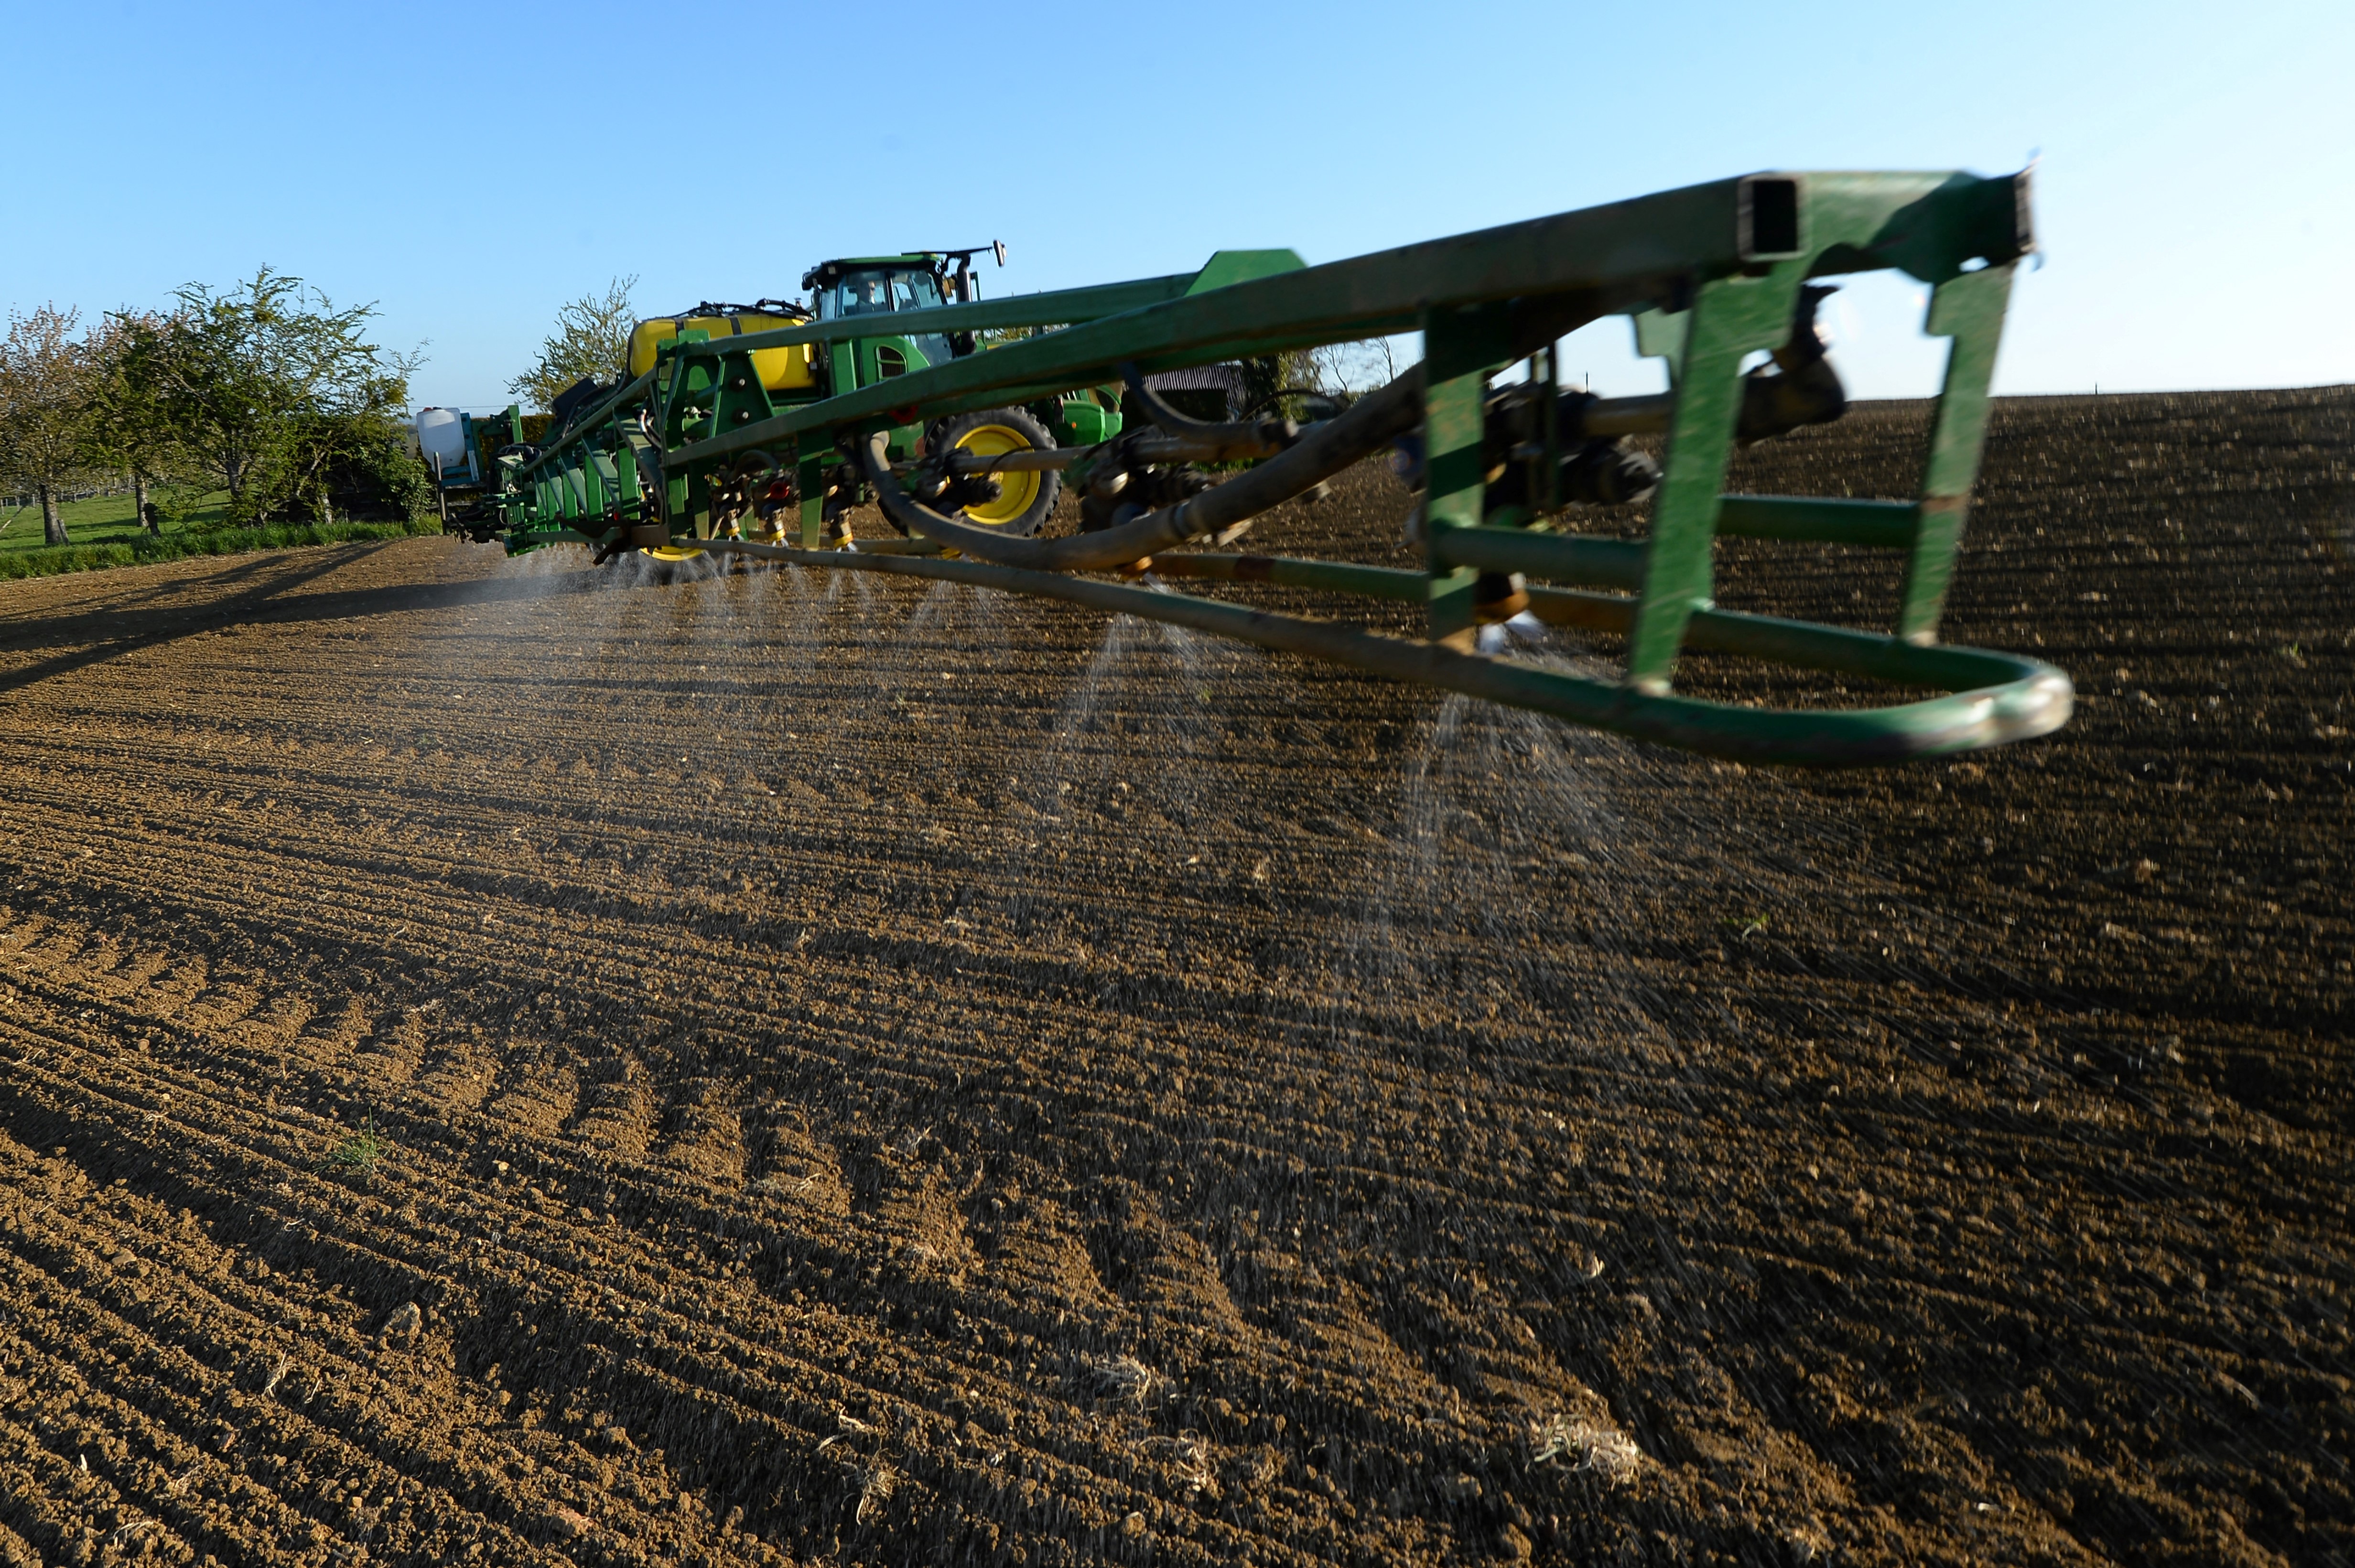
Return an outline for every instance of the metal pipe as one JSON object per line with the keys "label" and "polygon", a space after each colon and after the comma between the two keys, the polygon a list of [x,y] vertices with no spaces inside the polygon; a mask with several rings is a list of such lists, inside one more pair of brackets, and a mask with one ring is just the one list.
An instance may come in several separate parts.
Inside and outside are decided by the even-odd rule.
{"label": "metal pipe", "polygon": [[1573,411],[1574,432],[1583,438],[1609,438],[1666,432],[1673,415],[1677,400],[1674,391],[1585,402]]}
{"label": "metal pipe", "polygon": [[1922,507],[1917,502],[1800,496],[1721,495],[1716,532],[1721,535],[1795,541],[1831,542],[1879,548],[1911,549],[1914,543]]}
{"label": "metal pipe", "polygon": [[1561,507],[1560,394],[1557,348],[1550,344],[1540,354],[1533,354],[1530,360],[1532,379],[1538,381],[1539,394],[1537,414],[1540,429],[1538,485],[1532,487],[1540,511],[1550,514]]}
{"label": "metal pipe", "polygon": [[931,539],[911,538],[875,539],[861,543],[854,541],[846,548],[858,553],[920,557],[938,556],[943,553],[942,546]]}
{"label": "metal pipe", "polygon": [[1442,528],[1432,532],[1431,549],[1434,562],[1490,571],[1528,573],[1577,582],[1634,589],[1642,587],[1648,550],[1647,542],[1528,531],[1504,528]]}
{"label": "metal pipe", "polygon": [[[946,454],[943,462],[951,474],[961,475],[1010,472],[1034,472],[1060,470],[1071,466],[1094,447],[1027,449],[988,455],[956,450]],[[894,473],[911,471],[922,464],[912,463],[893,464]]]}
{"label": "metal pipe", "polygon": [[[1695,612],[1686,645],[1693,649],[1759,656],[1812,670],[1871,677],[1901,685],[1952,691],[2010,678],[2020,661],[2010,656],[1945,645],[1916,645],[1891,636],[1750,613],[1710,609]],[[1176,552],[1156,558],[1156,575],[1258,582],[1403,602],[1421,602],[1428,596],[1428,577],[1415,571],[1294,558],[1209,552]],[[1546,622],[1623,635],[1633,624],[1636,597],[1532,586],[1529,591],[1531,613]]]}
{"label": "metal pipe", "polygon": [[1407,683],[1431,686],[1714,756],[1747,762],[1831,766],[1886,763],[1962,752],[2049,733],[2068,721],[2073,692],[2065,675],[2038,661],[1977,649],[1939,648],[1991,683],[1934,699],[1882,709],[1777,711],[1656,693],[1552,669],[1226,603],[978,560],[911,558],[712,540],[708,549],[803,564],[964,582],[1152,619],[1345,666]]}
{"label": "metal pipe", "polygon": [[[1445,565],[1529,574],[1603,586],[1638,589],[1644,584],[1647,542],[1480,527],[1442,529],[1433,536],[1433,559]],[[1920,507],[1913,502],[1729,495],[1720,498],[1718,535],[1907,549],[1913,545]]]}
{"label": "metal pipe", "polygon": [[650,368],[646,373],[610,393],[580,418],[543,437],[543,444],[538,455],[522,464],[517,477],[528,474],[578,439],[585,439],[600,431],[615,409],[633,396],[651,387],[655,372]]}
{"label": "metal pipe", "polygon": [[1184,440],[1221,449],[1223,456],[1205,461],[1231,460],[1271,456],[1292,444],[1299,436],[1298,427],[1288,420],[1274,418],[1238,421],[1202,421],[1185,415],[1149,388],[1135,360],[1126,360],[1117,367],[1129,392],[1150,421],[1163,432]]}
{"label": "metal pipe", "polygon": [[[1195,464],[1262,459],[1277,455],[1283,448],[1253,444],[1218,444],[1188,437],[1146,434],[1119,438],[1119,453],[1132,464]],[[1102,447],[1098,446],[1019,450],[989,456],[957,450],[945,455],[949,472],[958,475],[1056,470],[1068,468]],[[893,473],[911,472],[919,463],[894,463]]]}
{"label": "metal pipe", "polygon": [[[1758,657],[1816,671],[1880,679],[1897,685],[1955,691],[2004,680],[2014,665],[2035,662],[1955,645],[1917,645],[1887,635],[1742,613],[1707,609],[1693,613],[1684,645],[1689,649]],[[1638,600],[1633,596],[1534,587],[1529,589],[1531,613],[1550,624],[1567,625],[1624,636],[1633,625]]]}
{"label": "metal pipe", "polygon": [[1156,556],[1153,570],[1160,577],[1190,577],[1339,592],[1385,600],[1420,603],[1429,598],[1428,578],[1422,572],[1348,563],[1263,555],[1184,551]]}
{"label": "metal pipe", "polygon": [[1010,537],[987,528],[957,522],[913,500],[892,476],[884,455],[889,432],[877,432],[858,448],[866,475],[887,515],[902,527],[981,560],[1037,571],[1072,571],[1123,566],[1195,538],[1231,534],[1248,520],[1342,471],[1410,427],[1422,416],[1422,367],[1418,365],[1333,420],[1316,426],[1283,455],[1194,497],[1103,531],[1049,540]]}

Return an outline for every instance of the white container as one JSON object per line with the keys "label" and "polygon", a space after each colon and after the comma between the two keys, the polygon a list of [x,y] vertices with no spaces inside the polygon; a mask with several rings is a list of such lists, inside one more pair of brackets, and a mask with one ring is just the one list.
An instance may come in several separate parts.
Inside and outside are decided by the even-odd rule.
{"label": "white container", "polygon": [[468,465],[464,426],[458,411],[429,407],[420,411],[415,426],[421,453],[430,471],[437,475],[464,473]]}

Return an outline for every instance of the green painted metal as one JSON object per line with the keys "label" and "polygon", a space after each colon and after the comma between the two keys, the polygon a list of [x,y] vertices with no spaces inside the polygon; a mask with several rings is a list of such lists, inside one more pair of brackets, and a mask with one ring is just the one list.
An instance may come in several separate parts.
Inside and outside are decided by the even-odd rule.
{"label": "green painted metal", "polygon": [[1717,532],[1721,535],[1794,541],[1817,541],[1893,549],[1913,549],[1921,508],[1917,503],[1820,497],[1726,495],[1719,498]]}
{"label": "green painted metal", "polygon": [[[1887,761],[2020,739],[2066,722],[2066,677],[2035,662],[1934,643],[1983,442],[1988,389],[2014,264],[2031,246],[2024,177],[1834,173],[1750,176],[1312,267],[1285,251],[1219,252],[1199,272],[1091,288],[811,322],[713,342],[693,330],[658,349],[654,370],[600,400],[531,454],[499,460],[492,507],[510,549],[582,540],[613,548],[646,524],[679,540],[732,532],[725,507],[752,472],[791,477],[797,496],[798,546],[709,538],[713,553],[959,581],[1151,616],[1721,755],[1825,763]],[[848,457],[877,432],[904,466],[932,421],[975,409],[1032,404],[1094,465],[1119,427],[1098,389],[1131,362],[1148,373],[1406,331],[1421,331],[1422,571],[1180,549],[1156,557],[1162,573],[1425,605],[1423,640],[1373,637],[1340,624],[1071,575],[956,559],[923,538],[879,549],[824,549],[826,513],[857,500],[868,481]],[[1723,480],[1744,402],[1744,357],[1785,347],[1806,280],[1893,267],[1932,286],[1928,330],[1952,343],[1918,498],[1725,496]],[[1559,498],[1552,401],[1542,399],[1537,444],[1513,449],[1536,482],[1498,501],[1492,378],[1518,359],[1554,375],[1551,345],[1581,325],[1613,314],[1633,318],[1639,349],[1668,362],[1666,453],[1647,539],[1586,537]],[[1889,634],[1728,614],[1710,602],[1718,536],[1900,550],[1906,561],[1900,611]],[[1686,649],[1742,654],[1792,667],[1942,688],[1953,695],[1891,707],[1787,711],[1700,702],[1673,690]],[[1525,604],[1536,617],[1626,638],[1624,677],[1602,681],[1477,651],[1479,624]],[[817,386],[772,394],[753,369],[755,350],[816,345]],[[1039,329],[970,350],[960,334]],[[929,363],[917,340],[954,346],[946,362]]]}
{"label": "green painted metal", "polygon": [[1166,556],[1156,560],[1161,575],[1267,584],[1416,603],[1427,598],[1426,574],[1397,569],[1294,558],[1201,551]]}
{"label": "green painted metal", "polygon": [[1672,389],[1679,374],[1690,317],[1689,310],[1651,309],[1636,313],[1633,317],[1637,353],[1640,357],[1662,359]]}
{"label": "green painted metal", "polygon": [[1952,692],[1937,699],[1872,709],[1771,710],[1639,690],[1550,668],[1461,651],[1446,644],[1383,635],[1345,624],[1072,575],[1022,570],[965,560],[794,549],[719,540],[711,550],[805,565],[956,581],[1135,615],[1554,716],[1582,725],[1743,762],[1829,767],[1881,764],[1952,754],[2050,732],[2065,711],[2066,677],[2038,661],[1975,648],[1921,648],[1896,639],[1710,612],[1705,625],[1759,621],[1771,632],[1829,634],[1823,651],[1840,648],[1858,673]]}
{"label": "green painted metal", "polygon": [[1763,278],[1736,273],[1701,284],[1690,315],[1677,379],[1678,391],[1646,563],[1644,599],[1630,635],[1627,678],[1632,686],[1653,694],[1666,693],[1690,614],[1709,603],[1712,582],[1711,558],[1719,498],[1742,400],[1740,363],[1751,352],[1780,346],[1787,328],[1805,263],[1792,261],[1774,267]]}
{"label": "green painted metal", "polygon": [[838,457],[815,432],[799,439],[795,448],[797,459],[797,492],[800,496],[800,539],[804,549],[815,549],[821,544],[825,505],[826,476],[831,462]]}
{"label": "green painted metal", "polygon": [[[1654,293],[1674,293],[1698,272],[1731,277],[1751,265],[1733,240],[1741,180],[1723,182],[1285,273],[1091,321],[782,414],[777,419],[682,449],[680,460],[705,462],[812,427],[870,427],[901,400],[947,411],[1010,400],[1036,387],[1067,387],[1112,380],[1124,360],[1151,371],[1416,328],[1427,308],[1516,301],[1515,323],[1541,343],[1603,315],[1649,306]],[[2022,239],[2009,219],[1974,227],[1951,217],[1925,226],[1923,211],[1953,200],[1982,214],[1988,207],[1975,187],[2001,185],[2008,213],[2012,182],[1940,175],[1760,176],[1823,183],[1823,208],[1811,226],[1829,242],[1800,275],[1889,266],[1871,248],[1883,241],[1921,267],[1923,281],[1940,282],[1975,256],[2016,254]],[[1923,228],[1955,235],[1951,254],[1924,246]]]}
{"label": "green painted metal", "polygon": [[1071,398],[1061,402],[1059,418],[1050,426],[1060,443],[1071,445],[1094,446],[1120,432],[1121,418],[1115,408],[1108,408],[1092,399]]}
{"label": "green painted metal", "polygon": [[1184,293],[1193,295],[1304,269],[1305,263],[1294,250],[1287,249],[1217,251],[1188,285]]}
{"label": "green painted metal", "polygon": [[732,347],[719,358],[712,399],[711,428],[725,430],[773,417],[776,410],[753,365],[750,351]]}
{"label": "green painted metal", "polygon": [[1433,639],[1463,638],[1476,627],[1477,573],[1443,555],[1448,535],[1483,523],[1486,484],[1486,397],[1488,377],[1511,358],[1509,307],[1493,304],[1432,311],[1424,316],[1424,443],[1428,475],[1423,512],[1432,566],[1428,592],[1428,629]]}
{"label": "green painted metal", "polygon": [[1436,567],[1504,573],[1522,573],[1579,583],[1634,589],[1646,584],[1649,549],[1640,541],[1483,527],[1450,529],[1433,538],[1432,556]]}
{"label": "green painted metal", "polygon": [[[1695,613],[1691,645],[1705,651],[1746,654],[1816,670],[1923,688],[1959,689],[1985,684],[2000,684],[2050,669],[2039,662],[1978,649],[1920,645],[1895,638],[1773,617],[1710,609]],[[1159,565],[1175,575],[1324,591],[1409,603],[1422,597],[1421,574],[1398,569],[1287,558],[1203,551],[1166,559]],[[1532,589],[1532,612],[1541,619],[1625,635],[1632,626],[1636,601],[1630,595]]]}
{"label": "green painted metal", "polygon": [[1925,330],[1950,339],[1948,364],[1933,426],[1922,486],[1921,519],[1902,593],[1897,633],[1912,641],[1933,640],[1948,588],[1984,441],[1987,396],[2014,268],[2009,262],[1949,277],[1935,289]]}

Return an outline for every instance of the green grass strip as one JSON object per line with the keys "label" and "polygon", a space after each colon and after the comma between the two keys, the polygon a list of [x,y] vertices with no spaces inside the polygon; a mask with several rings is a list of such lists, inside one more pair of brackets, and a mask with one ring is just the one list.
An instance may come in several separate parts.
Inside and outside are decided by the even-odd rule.
{"label": "green grass strip", "polygon": [[127,566],[145,565],[193,557],[219,556],[263,549],[386,539],[442,532],[437,517],[410,523],[375,523],[293,524],[244,528],[223,528],[144,538],[133,541],[59,546],[0,553],[0,581]]}

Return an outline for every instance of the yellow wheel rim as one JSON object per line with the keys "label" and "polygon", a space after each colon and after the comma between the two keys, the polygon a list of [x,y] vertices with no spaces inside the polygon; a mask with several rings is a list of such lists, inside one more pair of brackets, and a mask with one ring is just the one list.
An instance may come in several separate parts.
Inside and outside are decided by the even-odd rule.
{"label": "yellow wheel rim", "polygon": [[[988,526],[1001,526],[1019,518],[1028,511],[1039,492],[1041,478],[1036,472],[1001,472],[996,475],[1001,485],[1001,495],[996,502],[964,508],[964,515],[973,521]],[[957,441],[957,449],[985,457],[1030,450],[1031,443],[1022,432],[1010,427],[994,424],[975,427]]]}

